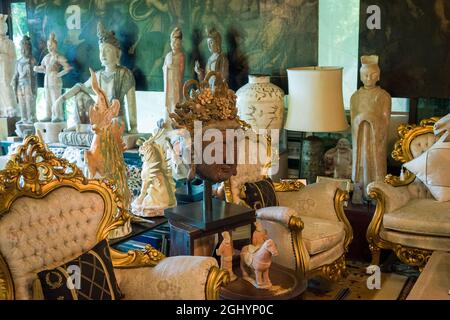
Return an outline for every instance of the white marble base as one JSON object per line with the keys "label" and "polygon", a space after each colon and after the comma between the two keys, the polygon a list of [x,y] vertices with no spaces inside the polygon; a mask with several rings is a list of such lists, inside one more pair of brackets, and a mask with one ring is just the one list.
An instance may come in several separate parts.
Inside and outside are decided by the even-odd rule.
{"label": "white marble base", "polygon": [[44,140],[47,144],[52,143],[58,143],[59,141],[58,137],[60,133],[64,131],[64,130],[67,126],[66,122],[37,122],[33,125],[35,126],[36,132],[40,132]]}

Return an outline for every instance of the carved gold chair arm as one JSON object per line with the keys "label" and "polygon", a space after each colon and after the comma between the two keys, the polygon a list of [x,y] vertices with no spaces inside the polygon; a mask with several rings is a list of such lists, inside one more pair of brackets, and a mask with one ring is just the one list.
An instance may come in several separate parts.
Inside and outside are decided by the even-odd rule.
{"label": "carved gold chair arm", "polygon": [[217,267],[212,267],[208,274],[206,286],[205,290],[206,290],[205,294],[206,300],[218,300],[220,295],[220,291],[221,287],[228,285],[230,281],[230,275],[228,271]]}
{"label": "carved gold chair arm", "polygon": [[158,264],[161,260],[165,258],[165,255],[151,246],[152,245],[146,245],[144,249],[140,250],[130,250],[126,253],[113,249],[110,250],[114,268],[130,268],[149,267],[153,267]]}
{"label": "carved gold chair arm", "polygon": [[303,184],[301,179],[281,179],[280,182],[274,182],[275,191],[278,192],[285,192],[298,191],[305,187],[305,185]]}
{"label": "carved gold chair arm", "polygon": [[370,223],[366,233],[366,237],[370,246],[377,243],[381,241],[379,234],[381,229],[382,225],[383,218],[386,211],[386,202],[384,192],[379,188],[374,187],[369,189],[368,196],[372,199],[376,201],[376,209],[371,222]]}

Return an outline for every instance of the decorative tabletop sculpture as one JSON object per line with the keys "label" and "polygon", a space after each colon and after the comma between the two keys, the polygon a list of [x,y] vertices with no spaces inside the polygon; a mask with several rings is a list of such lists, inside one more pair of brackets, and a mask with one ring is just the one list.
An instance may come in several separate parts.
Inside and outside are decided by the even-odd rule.
{"label": "decorative tabletop sculpture", "polygon": [[6,15],[0,14],[0,117],[16,117],[16,100],[12,86],[11,86],[15,70],[16,60],[17,60],[13,41],[8,38],[7,34],[8,30],[8,26],[6,22],[8,16]]}
{"label": "decorative tabletop sculpture", "polygon": [[51,33],[47,43],[47,48],[49,52],[43,59],[40,66],[35,66],[34,71],[38,73],[45,73],[44,82],[46,109],[46,115],[42,122],[63,122],[64,120],[62,105],[55,105],[55,103],[62,93],[62,77],[68,73],[72,68],[67,62],[66,58],[57,52],[58,46],[55,34]]}
{"label": "decorative tabletop sculpture", "polygon": [[[220,33],[214,29],[207,31],[208,35],[207,41],[208,45],[208,48],[211,53],[206,65],[206,75],[211,71],[220,72],[224,80],[228,82],[229,70],[229,64],[227,56],[222,52],[222,39]],[[201,68],[199,62],[196,60],[194,69],[198,77],[199,81],[203,81],[205,78],[205,70]],[[211,87],[213,87],[213,78],[211,78]]]}
{"label": "decorative tabletop sculpture", "polygon": [[[122,138],[122,134],[124,129],[121,123],[113,120],[119,114],[120,104],[118,100],[113,100],[111,106],[105,93],[98,84],[96,75],[90,68],[92,83],[92,88],[96,94],[98,99],[96,104],[90,109],[90,118],[93,130],[95,134],[92,144],[89,150],[85,151],[85,159],[89,179],[102,178],[107,179],[113,183],[119,191],[122,203],[124,208],[129,208],[131,200],[131,193],[128,187],[126,171],[123,155],[124,146]],[[111,237],[123,237],[131,232],[130,218],[127,223],[123,227],[115,230]]]}
{"label": "decorative tabletop sculpture", "polygon": [[16,72],[13,79],[13,86],[16,93],[21,115],[21,120],[16,125],[18,135],[24,138],[26,131],[25,127],[31,127],[31,133],[33,133],[34,129],[33,123],[35,122],[36,101],[37,85],[36,76],[33,70],[36,62],[32,54],[32,46],[30,38],[28,36],[24,36],[20,43],[22,57],[17,61]]}
{"label": "decorative tabletop sculpture", "polygon": [[233,263],[232,263],[234,251],[233,244],[230,233],[227,231],[223,231],[222,234],[223,240],[219,247],[216,251],[216,254],[221,257],[221,263],[220,265],[221,269],[224,269],[228,271],[230,275],[230,280],[233,281],[237,279],[237,276],[234,274],[233,269]]}
{"label": "decorative tabletop sculpture", "polygon": [[267,239],[268,241],[268,236],[267,232],[263,227],[261,221],[257,220],[254,224],[255,226],[255,230],[252,235],[252,245],[256,247],[260,247]]}
{"label": "decorative tabletop sculpture", "polygon": [[391,111],[391,97],[388,92],[377,86],[380,76],[380,70],[378,64],[378,56],[362,56],[361,61],[362,65],[360,71],[361,79],[364,85],[355,93],[351,96],[351,110],[353,157],[353,162],[352,179],[355,184],[354,188],[353,203],[362,203],[363,199],[367,199],[367,193],[366,188],[369,183],[378,180],[383,181],[387,171],[387,145],[388,129]]}
{"label": "decorative tabletop sculpture", "polygon": [[164,132],[163,128],[159,128],[155,135],[146,140],[139,149],[139,153],[143,156],[143,163],[141,176],[142,178],[142,186],[140,195],[132,202],[132,212],[139,216],[151,217],[164,215],[164,209],[176,206],[175,185],[168,162],[166,155],[161,145],[156,142]]}
{"label": "decorative tabletop sculpture", "polygon": [[[136,103],[135,86],[135,81],[133,73],[127,68],[120,65],[121,46],[118,40],[115,36],[115,32],[107,32],[102,24],[98,23],[98,32],[100,59],[103,69],[96,72],[100,88],[105,92],[109,102],[116,98],[119,101],[120,107],[118,115],[119,120],[124,123],[125,132],[130,133],[137,133]],[[92,87],[92,75],[85,83],[76,85],[61,96],[56,102],[56,109],[62,108],[63,102],[83,91],[86,95],[93,94]],[[68,129],[76,130],[82,123],[78,115],[83,113],[78,109],[73,120],[76,126]],[[127,104],[125,109],[125,98]],[[124,110],[127,110],[127,115]]]}
{"label": "decorative tabletop sculpture", "polygon": [[[263,289],[270,289],[272,285],[269,275],[269,271],[272,261],[272,256],[277,256],[279,253],[277,247],[272,239],[267,239],[259,248],[252,245],[248,245],[242,248],[240,255],[240,263],[243,279],[248,281],[253,284],[256,288]],[[252,275],[249,275],[251,271]]]}
{"label": "decorative tabletop sculpture", "polygon": [[175,105],[181,101],[183,97],[183,82],[185,63],[185,57],[182,48],[182,32],[180,28],[175,28],[171,34],[171,52],[168,53],[165,58],[163,67],[164,81],[165,103],[166,110],[165,119],[166,125],[168,121],[170,113],[174,112]]}
{"label": "decorative tabletop sculpture", "polygon": [[340,138],[336,146],[330,149],[326,152],[324,156],[325,170],[325,176],[330,176],[330,177],[346,179],[351,179],[352,171],[352,151],[350,142],[344,138]]}

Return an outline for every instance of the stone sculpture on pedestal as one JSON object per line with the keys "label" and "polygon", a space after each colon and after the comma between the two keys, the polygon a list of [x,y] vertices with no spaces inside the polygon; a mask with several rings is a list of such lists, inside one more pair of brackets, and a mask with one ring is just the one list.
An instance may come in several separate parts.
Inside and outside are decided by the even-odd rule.
{"label": "stone sculpture on pedestal", "polygon": [[169,120],[170,120],[169,116],[174,110],[177,103],[181,102],[183,95],[183,82],[185,63],[185,57],[182,48],[182,32],[180,28],[176,28],[172,31],[170,40],[171,50],[165,57],[163,68],[164,80],[165,104],[166,110],[165,117],[166,127]]}
{"label": "stone sculpture on pedestal", "polygon": [[351,108],[353,159],[352,179],[355,184],[354,188],[353,203],[362,203],[367,199],[367,186],[370,182],[377,181],[383,181],[387,173],[387,148],[388,128],[390,120],[391,110],[391,95],[376,84],[380,78],[380,69],[378,65],[378,56],[362,56],[360,74],[364,86],[352,95],[350,104]]}
{"label": "stone sculpture on pedestal", "polygon": [[0,14],[0,117],[6,117],[11,118],[16,116],[16,100],[12,86],[11,86],[15,71],[16,61],[17,60],[13,41],[8,38],[7,34],[8,30],[7,19],[7,15]]}
{"label": "stone sculpture on pedestal", "polygon": [[15,73],[12,84],[17,97],[18,104],[20,109],[21,119],[16,125],[16,132],[20,137],[24,138],[26,135],[34,133],[34,123],[36,119],[35,113],[36,111],[36,101],[37,85],[36,76],[33,70],[36,62],[32,54],[32,47],[30,38],[28,36],[24,36],[20,43],[21,49],[21,58],[18,60]]}
{"label": "stone sculpture on pedestal", "polygon": [[[135,81],[133,73],[127,68],[120,65],[121,48],[119,42],[114,33],[106,31],[103,25],[99,22],[98,27],[98,32],[100,59],[103,69],[95,72],[98,79],[99,85],[106,95],[109,102],[116,98],[120,103],[120,108],[116,120],[122,122],[124,126],[124,132],[128,134],[133,134],[137,133],[136,99],[135,88]],[[57,108],[61,108],[65,100],[69,99],[82,92],[88,95],[93,94],[92,81],[92,77],[83,84],[76,85],[61,96],[55,103]],[[83,110],[76,110],[74,119],[70,119],[76,125],[68,130],[83,132],[81,124],[87,124],[82,122],[83,118],[79,114],[83,114]],[[128,141],[130,135],[123,137],[128,148],[133,147],[137,138],[130,138],[133,142]],[[73,141],[63,138],[62,143],[74,145]],[[66,133],[61,136],[69,136],[72,140],[74,136]],[[86,108],[88,104],[84,102],[80,104]]]}

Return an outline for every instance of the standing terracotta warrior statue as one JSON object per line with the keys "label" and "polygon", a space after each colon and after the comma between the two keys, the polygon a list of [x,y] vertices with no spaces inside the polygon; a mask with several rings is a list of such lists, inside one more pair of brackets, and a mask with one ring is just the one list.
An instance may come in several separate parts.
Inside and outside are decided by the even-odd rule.
{"label": "standing terracotta warrior statue", "polygon": [[[135,86],[135,81],[133,73],[127,68],[120,65],[121,48],[118,40],[115,36],[115,32],[107,32],[100,22],[98,26],[97,34],[99,41],[100,60],[104,69],[95,72],[101,89],[105,92],[109,102],[116,98],[120,103],[120,109],[116,119],[123,123],[126,133],[137,133],[136,103]],[[78,84],[69,90],[58,99],[55,104],[57,109],[62,108],[63,102],[81,92],[88,94],[93,94],[92,87],[92,76],[83,84]],[[81,123],[79,116],[81,110],[77,110],[75,119],[72,119],[76,126],[68,129],[77,129]],[[127,107],[125,109],[125,99]]]}
{"label": "standing terracotta warrior statue", "polygon": [[20,123],[29,124],[33,124],[35,120],[36,103],[37,83],[35,74],[33,71],[36,62],[32,54],[32,47],[30,38],[28,36],[24,36],[20,43],[21,49],[21,57],[18,61],[15,75],[13,81],[13,86],[16,93],[21,115]]}
{"label": "standing terracotta warrior statue", "polygon": [[172,31],[170,40],[171,50],[165,57],[163,68],[164,80],[165,104],[166,109],[165,118],[166,125],[170,119],[169,114],[175,111],[175,105],[181,101],[183,97],[183,80],[185,64],[185,56],[182,50],[182,33],[181,29],[177,27]]}
{"label": "standing terracotta warrior statue", "polygon": [[56,108],[54,104],[60,96],[62,92],[62,77],[68,73],[72,68],[67,62],[66,58],[57,52],[58,46],[55,34],[51,33],[47,43],[47,48],[49,52],[43,59],[40,66],[35,66],[33,71],[40,73],[45,73],[44,83],[46,106],[46,117],[41,121],[46,122],[50,121],[54,122],[60,122],[64,121],[64,118],[62,106]]}
{"label": "standing terracotta warrior statue", "polygon": [[8,16],[0,14],[0,117],[14,117],[16,114],[16,100],[11,83],[15,72],[16,60],[17,60],[13,41],[8,38],[7,34],[8,30],[8,26],[6,22]]}
{"label": "standing terracotta warrior statue", "polygon": [[[223,80],[228,81],[229,71],[229,64],[228,59],[222,51],[222,41],[220,33],[214,29],[208,31],[208,39],[207,37],[208,48],[211,53],[206,65],[206,75],[211,71],[220,72],[222,76]],[[200,82],[204,80],[205,76],[205,70],[201,68],[199,63],[197,60],[195,63],[195,71],[197,75]],[[211,87],[213,84],[215,79],[211,78]]]}
{"label": "standing terracotta warrior statue", "polygon": [[351,112],[353,151],[353,157],[352,178],[355,185],[355,190],[353,198],[353,203],[362,203],[363,199],[367,199],[367,194],[366,187],[371,182],[379,180],[383,181],[387,171],[387,147],[388,129],[391,112],[391,96],[384,90],[376,85],[380,78],[380,70],[378,64],[378,56],[362,56],[361,61],[362,65],[360,71],[361,79],[364,85],[351,97]]}
{"label": "standing terracotta warrior statue", "polygon": [[222,234],[223,240],[219,247],[216,251],[216,254],[221,257],[221,262],[220,267],[228,271],[230,275],[230,280],[233,281],[237,279],[237,276],[234,274],[233,269],[233,263],[232,263],[234,251],[233,245],[230,233],[227,231],[223,231]]}

